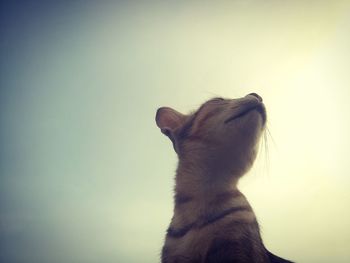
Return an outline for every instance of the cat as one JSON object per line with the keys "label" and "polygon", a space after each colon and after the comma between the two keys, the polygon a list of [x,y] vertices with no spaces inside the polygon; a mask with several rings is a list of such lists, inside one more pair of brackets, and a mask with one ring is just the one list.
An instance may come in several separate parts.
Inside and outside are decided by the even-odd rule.
{"label": "cat", "polygon": [[276,256],[269,252],[263,244],[255,215],[245,196],[237,188],[238,179],[249,170],[255,160],[259,141],[265,127],[267,114],[261,97],[255,93],[251,93],[244,97],[233,99],[214,98],[202,104],[198,110],[191,114],[186,115],[168,107],[162,107],[157,110],[156,117],[156,123],[160,130],[173,142],[173,147],[179,158],[175,181],[175,200],[174,214],[167,232],[161,255],[161,263],[180,263],[184,262],[201,263],[263,263],[292,262]]}

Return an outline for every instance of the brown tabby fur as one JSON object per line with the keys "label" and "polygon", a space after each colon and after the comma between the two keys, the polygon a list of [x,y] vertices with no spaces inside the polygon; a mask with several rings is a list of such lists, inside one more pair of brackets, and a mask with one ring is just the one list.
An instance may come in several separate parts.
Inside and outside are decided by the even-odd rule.
{"label": "brown tabby fur", "polygon": [[238,179],[248,171],[256,158],[257,146],[265,126],[266,118],[265,107],[260,96],[252,93],[242,98],[236,99],[227,99],[217,98],[207,101],[193,114],[185,115],[167,107],[159,108],[156,115],[156,122],[161,131],[170,138],[179,159],[179,163],[176,174],[174,214],[168,230],[161,258],[162,263],[177,263],[188,262],[199,263],[230,262],[245,263],[290,262],[273,255],[264,247],[255,215],[247,200],[237,188]]}

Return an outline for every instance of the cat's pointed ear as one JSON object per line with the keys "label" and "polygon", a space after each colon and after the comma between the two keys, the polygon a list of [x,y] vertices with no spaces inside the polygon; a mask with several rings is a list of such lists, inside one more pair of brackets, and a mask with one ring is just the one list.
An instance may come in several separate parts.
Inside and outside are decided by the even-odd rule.
{"label": "cat's pointed ear", "polygon": [[168,136],[170,136],[173,134],[174,130],[183,125],[186,119],[186,115],[182,114],[179,112],[171,108],[167,107],[162,107],[157,110],[155,121],[156,120],[157,125],[161,130],[161,132]]}

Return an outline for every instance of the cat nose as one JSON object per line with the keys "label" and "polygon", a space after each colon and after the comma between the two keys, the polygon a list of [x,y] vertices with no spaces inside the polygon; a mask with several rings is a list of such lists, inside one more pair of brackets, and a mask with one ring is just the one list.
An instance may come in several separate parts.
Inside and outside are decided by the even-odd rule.
{"label": "cat nose", "polygon": [[248,96],[250,95],[256,97],[261,103],[263,100],[261,96],[260,96],[256,93],[249,93]]}

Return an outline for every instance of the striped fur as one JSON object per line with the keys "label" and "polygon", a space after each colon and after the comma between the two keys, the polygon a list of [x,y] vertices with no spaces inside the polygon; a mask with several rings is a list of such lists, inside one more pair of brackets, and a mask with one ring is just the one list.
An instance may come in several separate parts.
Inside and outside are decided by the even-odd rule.
{"label": "striped fur", "polygon": [[167,107],[158,109],[156,117],[157,125],[165,135],[169,137],[179,158],[175,181],[175,198],[174,214],[167,232],[165,243],[163,247],[161,259],[162,263],[189,262],[195,263],[224,262],[249,262],[253,263],[282,262],[290,262],[277,257],[266,250],[261,239],[259,228],[255,215],[247,200],[237,188],[237,183],[240,177],[248,171],[252,165],[256,156],[257,146],[266,121],[266,112],[260,96],[254,93],[242,98],[233,100],[217,98],[207,101],[193,114],[185,115]]}

